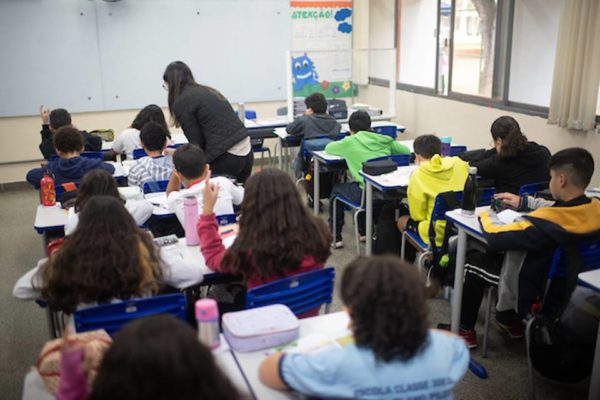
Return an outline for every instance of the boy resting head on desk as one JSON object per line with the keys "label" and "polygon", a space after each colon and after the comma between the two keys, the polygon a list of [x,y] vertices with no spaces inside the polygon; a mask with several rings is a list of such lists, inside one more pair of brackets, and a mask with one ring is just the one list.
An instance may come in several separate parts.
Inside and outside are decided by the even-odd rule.
{"label": "boy resting head on desk", "polygon": [[58,159],[48,162],[47,166],[30,170],[27,174],[26,180],[37,189],[40,187],[40,182],[45,172],[47,171],[53,174],[56,185],[68,182],[78,182],[89,171],[96,169],[103,169],[112,174],[115,170],[113,165],[105,163],[102,160],[86,158],[79,156],[84,149],[84,140],[80,131],[75,127],[68,125],[57,130],[53,137],[53,142]]}
{"label": "boy resting head on desk", "polygon": [[[198,204],[199,216],[202,212],[203,204],[203,191],[210,168],[206,161],[206,156],[203,150],[195,144],[185,144],[177,148],[173,155],[173,159],[174,169],[172,173],[166,190],[168,205],[170,210],[175,213],[180,223],[184,225],[184,210],[183,205],[185,197],[192,196],[196,196]],[[229,178],[214,176],[211,181],[219,186],[218,197],[214,209],[215,215],[234,214],[233,205],[240,205],[243,199],[244,191],[242,187],[235,185]],[[186,188],[180,190],[182,184]]]}
{"label": "boy resting head on desk", "polygon": [[414,267],[393,256],[378,256],[366,258],[358,258],[348,265],[344,271],[341,284],[341,297],[350,317],[350,327],[353,333],[355,342],[344,347],[309,353],[275,353],[264,360],[259,369],[260,381],[275,389],[294,389],[306,395],[324,398],[365,398],[394,399],[409,394],[426,398],[451,398],[453,388],[466,372],[469,360],[469,353],[463,340],[453,334],[428,329],[427,310],[423,286],[418,272]]}
{"label": "boy resting head on desk", "polygon": [[[414,140],[415,163],[420,166],[411,176],[408,183],[407,195],[409,214],[400,217],[397,223],[400,232],[408,229],[418,233],[420,238],[429,245],[429,229],[436,196],[440,193],[451,191],[462,191],[468,176],[469,165],[458,157],[441,157],[441,140],[435,135],[421,135]],[[436,245],[441,246],[443,241],[445,228],[445,221],[437,221],[435,227]]]}

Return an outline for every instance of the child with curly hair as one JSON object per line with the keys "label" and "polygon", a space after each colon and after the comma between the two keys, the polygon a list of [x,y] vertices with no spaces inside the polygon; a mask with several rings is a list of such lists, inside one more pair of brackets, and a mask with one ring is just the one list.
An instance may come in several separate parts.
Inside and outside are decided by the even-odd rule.
{"label": "child with curly hair", "polygon": [[264,360],[259,369],[259,377],[263,383],[275,389],[294,389],[306,395],[322,398],[375,398],[379,399],[420,398],[452,399],[452,389],[466,372],[469,360],[469,353],[463,340],[457,336],[446,332],[428,329],[427,312],[423,285],[415,267],[389,255],[365,258],[358,258],[345,268],[341,284],[341,298],[349,314],[355,342],[340,349],[336,348],[310,353],[275,353]]}

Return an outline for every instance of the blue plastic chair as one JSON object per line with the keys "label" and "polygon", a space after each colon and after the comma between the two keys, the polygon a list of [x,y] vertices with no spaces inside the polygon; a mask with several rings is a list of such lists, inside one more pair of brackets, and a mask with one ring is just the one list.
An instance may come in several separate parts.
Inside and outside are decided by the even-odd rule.
{"label": "blue plastic chair", "polygon": [[245,119],[254,120],[257,118],[257,112],[254,110],[248,109],[246,110],[245,111]]}
{"label": "blue plastic chair", "polygon": [[246,298],[246,307],[247,309],[276,304],[283,304],[290,308],[293,313],[297,316],[320,307],[321,305],[325,304],[325,312],[328,313],[332,302],[333,290],[335,278],[335,270],[332,266],[322,269],[299,274],[281,279],[255,287],[247,291]]}
{"label": "blue plastic chair", "polygon": [[75,329],[77,333],[101,329],[105,329],[111,336],[129,322],[136,319],[158,314],[170,314],[185,321],[186,319],[186,301],[185,296],[180,293],[151,297],[126,300],[116,303],[107,304],[81,309],[74,312],[73,317],[75,325]]}
{"label": "blue plastic chair", "polygon": [[454,157],[455,156],[459,156],[463,154],[467,151],[467,146],[459,145],[455,146],[451,146],[450,151],[450,156]]}
{"label": "blue plastic chair", "polygon": [[534,196],[539,192],[544,191],[542,190],[548,189],[549,185],[549,181],[544,181],[542,182],[537,182],[523,185],[519,188],[518,195],[521,196]]}
{"label": "blue plastic chair", "polygon": [[236,214],[225,214],[216,216],[218,226],[224,226],[235,223],[237,222],[236,218]]}
{"label": "blue plastic chair", "polygon": [[250,138],[252,150],[255,153],[260,153],[261,155],[261,161],[260,168],[262,169],[264,166],[264,156],[267,152],[269,163],[272,158],[270,148],[266,146],[264,146],[264,138]]}
{"label": "blue plastic chair", "polygon": [[[100,151],[85,151],[80,153],[80,157],[82,157],[92,159],[97,159],[104,160],[104,154]],[[48,158],[48,161],[54,161],[58,159],[58,155],[53,155]]]}
{"label": "blue plastic chair", "polygon": [[134,160],[147,156],[147,154],[143,148],[137,148],[135,149],[134,149],[132,154]]}
{"label": "blue plastic chair", "polygon": [[[66,192],[65,188],[61,185],[63,184],[56,184],[55,187],[55,193],[57,201],[59,200],[61,195]],[[78,189],[80,185],[80,182],[78,181],[72,181],[74,182],[69,182],[75,184]]]}
{"label": "blue plastic chair", "polygon": [[[336,196],[333,200],[333,221],[336,221],[336,217],[337,211],[336,202],[342,202],[349,208],[354,211],[353,217],[354,221],[356,247],[358,256],[360,253],[360,236],[358,230],[358,215],[362,212],[366,212],[366,191],[363,190],[360,203],[355,202],[344,196]],[[375,158],[367,161],[376,161],[386,159],[390,159],[396,162],[397,166],[405,166],[409,165],[410,155],[389,155]],[[336,228],[334,223],[333,232],[334,241],[337,234]]]}
{"label": "blue plastic chair", "polygon": [[370,128],[375,132],[388,136],[392,137],[395,140],[397,137],[397,127],[394,125],[387,125],[383,126],[378,126]]}
{"label": "blue plastic chair", "polygon": [[[425,260],[434,254],[435,251],[445,251],[445,249],[436,248],[430,244],[425,243],[417,232],[410,231],[406,230],[402,235],[401,252],[401,258],[405,260],[405,248],[407,240],[416,250],[419,254],[414,263],[423,271],[425,267]],[[446,212],[451,210],[450,205],[446,203],[443,197],[439,195],[435,197],[429,229],[433,229],[437,221],[447,221]],[[485,206],[490,205],[495,192],[495,188],[491,187],[479,189],[477,206]],[[454,191],[455,197],[458,204],[462,203],[463,191]]]}
{"label": "blue plastic chair", "polygon": [[143,184],[143,193],[145,194],[150,193],[165,192],[169,181],[167,180],[161,180],[159,181],[148,181]]}

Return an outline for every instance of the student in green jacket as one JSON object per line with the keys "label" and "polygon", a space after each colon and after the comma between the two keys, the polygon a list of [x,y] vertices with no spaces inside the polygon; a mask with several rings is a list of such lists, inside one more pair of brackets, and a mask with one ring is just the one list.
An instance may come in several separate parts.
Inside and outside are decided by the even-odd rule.
{"label": "student in green jacket", "polygon": [[[349,121],[350,135],[342,140],[330,143],[325,148],[326,153],[340,156],[345,158],[350,173],[354,182],[336,184],[332,190],[329,203],[329,226],[333,232],[333,199],[338,196],[343,196],[357,203],[361,202],[364,180],[358,173],[362,168],[362,163],[374,158],[396,154],[409,154],[411,150],[397,142],[391,137],[370,131],[371,120],[369,114],[363,111],[356,111],[350,117]],[[337,201],[336,219],[335,223],[336,229],[336,236],[332,245],[335,248],[343,248],[343,243],[341,234],[344,222],[344,204]],[[365,232],[359,232],[362,236]]]}
{"label": "student in green jacket", "polygon": [[[415,139],[413,144],[415,156],[415,163],[420,166],[411,176],[408,183],[407,198],[410,215],[402,215],[398,221],[398,228],[402,231],[408,229],[418,233],[420,237],[425,243],[429,244],[429,227],[436,196],[440,193],[451,191],[462,191],[468,175],[469,165],[457,157],[441,157],[441,140],[435,135],[421,135]],[[445,221],[437,221],[435,228],[436,245],[440,246],[443,241],[445,226]]]}

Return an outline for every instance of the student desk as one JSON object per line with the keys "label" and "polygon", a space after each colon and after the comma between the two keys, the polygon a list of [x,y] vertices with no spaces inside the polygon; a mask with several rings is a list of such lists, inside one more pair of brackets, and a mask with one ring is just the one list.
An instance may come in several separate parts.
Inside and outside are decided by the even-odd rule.
{"label": "student desk", "polygon": [[[287,141],[289,136],[285,129],[287,124],[275,128],[273,131],[274,135],[279,138],[279,148],[280,150],[278,155],[279,169],[283,169],[283,148],[287,149],[285,156],[289,158],[290,154],[289,147],[284,147],[284,143]],[[387,115],[379,115],[371,117],[372,122],[371,127],[395,125],[399,133],[400,132],[404,132],[407,128],[403,126],[389,122],[392,117]],[[340,132],[349,132],[350,128],[348,126],[348,118],[337,121],[342,124],[342,128]],[[348,110],[348,115],[350,115],[350,110]]]}
{"label": "student desk", "polygon": [[[217,364],[230,380],[237,388],[241,394],[247,394],[250,390],[243,374],[238,366],[236,361],[223,335],[221,335],[221,345],[213,351],[213,355]],[[43,380],[35,368],[33,368],[26,374],[23,389],[22,400],[53,400],[54,396],[50,394],[46,388]]]}
{"label": "student desk", "polygon": [[312,151],[314,168],[313,177],[313,212],[315,216],[318,216],[319,211],[320,193],[320,163],[324,164],[325,166],[336,167],[341,167],[345,166],[345,159],[342,157],[328,154],[324,151]]}
{"label": "student desk", "polygon": [[38,205],[36,211],[34,223],[34,228],[39,234],[43,234],[47,232],[60,230],[63,229],[67,221],[68,212],[66,209],[62,209],[58,202],[55,206],[48,206]]}
{"label": "student desk", "polygon": [[145,193],[144,198],[152,203],[154,207],[152,216],[158,218],[163,218],[172,217],[176,215],[168,208],[166,192],[156,192],[152,193]]}
{"label": "student desk", "polygon": [[[590,382],[590,386],[588,396],[588,400],[595,400],[600,399],[600,325],[599,327],[596,342],[594,359]],[[600,293],[600,270],[593,270],[578,274],[578,282]]]}
{"label": "student desk", "polygon": [[[265,399],[272,400],[298,398],[298,393],[291,391],[281,391],[272,389],[264,385],[259,379],[258,372],[261,362],[269,355],[274,353],[275,349],[268,349],[253,352],[245,353],[238,352],[234,350],[233,354],[250,388],[253,397],[260,400]],[[346,312],[337,312],[304,319],[300,319],[300,338],[315,334],[322,334],[326,336],[344,332],[348,329],[349,318]],[[230,370],[226,370],[227,374],[230,375]]]}
{"label": "student desk", "polygon": [[464,278],[464,269],[467,246],[467,235],[483,243],[486,243],[482,233],[481,227],[479,223],[478,216],[481,212],[488,210],[489,206],[483,207],[477,207],[473,216],[463,215],[461,209],[457,209],[446,212],[447,219],[455,224],[458,231],[458,236],[456,260],[455,274],[452,303],[451,332],[458,333],[460,323]]}
{"label": "student desk", "polygon": [[375,188],[382,192],[401,189],[407,187],[411,173],[419,167],[415,165],[411,165],[409,166],[399,166],[395,171],[385,174],[375,176],[369,175],[359,170],[359,174],[364,178],[366,194],[365,202],[366,222],[366,235],[367,239],[366,244],[366,255],[369,256],[372,254],[372,240],[369,239],[373,237],[373,188]]}

